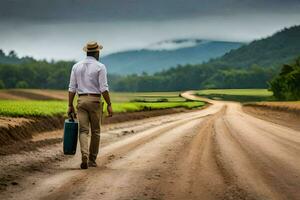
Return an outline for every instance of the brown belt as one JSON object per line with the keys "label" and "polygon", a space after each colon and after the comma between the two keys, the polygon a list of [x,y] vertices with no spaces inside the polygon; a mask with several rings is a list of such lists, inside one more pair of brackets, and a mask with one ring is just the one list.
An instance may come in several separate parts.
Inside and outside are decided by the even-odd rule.
{"label": "brown belt", "polygon": [[101,94],[94,94],[90,93],[87,93],[83,94],[78,94],[78,96],[90,96],[101,97]]}

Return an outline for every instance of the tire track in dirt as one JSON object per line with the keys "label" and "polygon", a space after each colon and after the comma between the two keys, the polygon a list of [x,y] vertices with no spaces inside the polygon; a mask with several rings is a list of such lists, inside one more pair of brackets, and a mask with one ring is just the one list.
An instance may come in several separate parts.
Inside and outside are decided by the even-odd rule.
{"label": "tire track in dirt", "polygon": [[[166,191],[166,199],[197,199],[201,198],[206,199],[211,199],[215,197],[215,193],[220,192],[224,186],[224,181],[226,178],[221,168],[218,166],[214,152],[213,141],[212,134],[213,136],[213,128],[214,122],[218,116],[222,114],[225,110],[221,110],[219,113],[213,116],[204,122],[202,124],[196,135],[184,147],[175,164],[178,167],[175,167],[175,173],[171,176],[165,181],[159,185]],[[213,186],[214,185],[214,191],[208,189]],[[213,185],[209,180],[213,180]],[[178,184],[173,184],[176,182]]]}
{"label": "tire track in dirt", "polygon": [[[168,191],[165,199],[241,199],[257,199],[237,183],[236,178],[232,170],[227,165],[227,160],[225,160],[217,140],[217,137],[219,133],[217,124],[226,111],[226,107],[218,113],[203,124],[198,133],[189,143],[184,149],[187,149],[182,154],[177,162],[178,168],[175,177],[171,177],[170,180],[173,180],[177,177],[176,181],[178,184],[172,187],[168,182],[163,182],[161,187]],[[229,140],[226,137],[225,140]]]}
{"label": "tire track in dirt", "polygon": [[253,162],[249,153],[245,147],[247,144],[241,142],[235,138],[235,133],[230,126],[226,123],[226,119],[222,117],[215,122],[216,136],[215,134],[216,151],[219,156],[218,163],[223,169],[226,175],[228,181],[226,182],[227,188],[223,191],[224,195],[223,199],[265,199],[265,193],[267,193],[268,197],[272,196],[272,191],[267,186],[264,181],[259,179],[261,176],[260,171],[255,168],[256,163]]}
{"label": "tire track in dirt", "polygon": [[[248,154],[248,158],[253,162],[253,169],[256,169],[260,175],[254,176],[255,178],[253,184],[262,189],[262,184],[259,184],[259,179],[265,182],[265,185],[268,185],[269,190],[272,190],[272,195],[266,195],[273,199],[299,199],[300,195],[299,191],[300,185],[299,170],[300,161],[299,156],[299,150],[295,149],[292,145],[282,145],[285,140],[283,138],[281,142],[270,139],[269,134],[273,135],[278,134],[277,129],[285,131],[280,133],[289,136],[299,142],[299,132],[296,138],[295,131],[288,128],[284,128],[271,123],[263,123],[259,120],[254,124],[248,121],[257,120],[246,115],[244,120],[240,122],[239,126],[235,123],[236,119],[232,117],[227,118],[226,121],[235,140],[241,143]],[[261,126],[270,126],[268,132],[265,128],[263,132]],[[266,193],[267,189],[265,191],[261,191],[262,194]]]}
{"label": "tire track in dirt", "polygon": [[260,123],[265,121],[255,118],[254,118],[249,115],[245,115],[246,118],[247,116],[247,123],[260,132],[266,137],[267,137],[277,143],[279,143],[287,149],[289,150],[293,149],[294,150],[290,153],[294,153],[298,154],[300,150],[299,132],[292,129],[290,129],[286,127],[282,128],[282,126],[275,126],[277,125],[271,123],[268,125],[264,124],[264,126],[260,126]]}

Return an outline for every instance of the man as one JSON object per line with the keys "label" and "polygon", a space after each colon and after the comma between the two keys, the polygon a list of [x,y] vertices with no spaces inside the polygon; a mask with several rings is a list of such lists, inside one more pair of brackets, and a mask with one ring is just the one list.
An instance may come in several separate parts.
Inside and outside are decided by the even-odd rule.
{"label": "man", "polygon": [[[75,110],[73,104],[74,97],[77,91],[78,96],[77,107],[79,126],[79,136],[82,158],[81,168],[86,169],[89,167],[96,167],[97,165],[96,160],[99,149],[100,135],[100,125],[102,109],[101,96],[102,95],[107,104],[107,111],[111,117],[113,113],[109,93],[107,79],[107,73],[105,65],[99,62],[99,58],[100,50],[104,47],[96,42],[89,42],[83,49],[86,53],[87,57],[74,65],[71,72],[69,88],[69,103],[68,114],[75,113]],[[89,124],[91,129],[91,139],[89,148],[88,149],[89,133]]]}

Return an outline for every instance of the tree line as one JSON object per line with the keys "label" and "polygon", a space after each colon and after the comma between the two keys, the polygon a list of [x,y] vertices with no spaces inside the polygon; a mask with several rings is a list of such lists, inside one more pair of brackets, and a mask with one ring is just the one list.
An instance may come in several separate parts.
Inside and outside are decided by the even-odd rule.
{"label": "tree line", "polygon": [[[248,69],[242,68],[232,68],[228,67],[224,68],[219,68],[204,64],[200,65],[192,65],[178,66],[174,68],[150,75],[146,73],[139,75],[135,74],[126,76],[114,75],[109,74],[108,78],[111,90],[118,91],[140,92],[143,91],[176,91],[193,89],[212,88],[264,88],[268,87],[267,82],[271,80],[275,73],[275,70],[271,68],[265,68],[254,65]],[[37,61],[28,61],[20,64],[0,64],[0,88],[31,88],[64,89],[68,87],[70,72],[74,62],[61,61],[57,62]]]}
{"label": "tree line", "polygon": [[[300,57],[289,64],[283,65],[282,69],[275,67],[265,67],[257,65],[253,65],[247,68],[241,68],[225,66],[220,66],[208,63],[196,65],[187,65],[174,67],[154,74],[143,73],[139,75],[135,74],[124,76],[108,74],[110,89],[114,91],[131,92],[177,91],[196,89],[219,88],[269,88],[274,92],[274,96],[278,99],[285,100],[295,100],[300,99]],[[13,64],[11,62],[0,64],[0,89],[19,88],[56,89],[68,89],[70,71],[75,61],[68,61],[48,62],[44,60],[40,61],[27,57],[22,59],[24,61]],[[12,52],[5,57],[11,57],[17,60],[15,54]]]}
{"label": "tree line", "polygon": [[3,89],[8,88],[6,89],[13,88],[37,88],[42,89],[46,88],[49,89],[65,89],[68,87],[69,77],[72,66],[75,63],[71,62],[62,61],[50,63],[46,61],[32,61],[28,62],[24,62],[21,64],[0,64],[0,88]]}
{"label": "tree line", "polygon": [[276,73],[276,69],[272,68],[266,68],[255,65],[249,68],[233,68],[227,67],[219,68],[211,66],[208,64],[203,64],[201,65],[192,65],[180,66],[151,75],[144,73],[140,75],[135,74],[122,77],[114,77],[113,88],[118,91],[128,91],[137,92],[146,91],[150,92],[157,91],[180,91],[193,89],[232,88],[268,88],[268,83]]}

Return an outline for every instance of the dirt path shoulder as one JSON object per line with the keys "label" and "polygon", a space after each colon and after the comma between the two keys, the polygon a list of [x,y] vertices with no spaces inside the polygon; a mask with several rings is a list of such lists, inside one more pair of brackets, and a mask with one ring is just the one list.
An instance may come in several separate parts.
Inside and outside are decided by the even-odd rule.
{"label": "dirt path shoulder", "polygon": [[273,123],[289,127],[293,129],[298,130],[300,131],[300,114],[294,112],[290,112],[286,110],[274,109],[266,107],[247,105],[248,106],[243,106],[243,111],[256,117],[267,121],[273,122]]}

